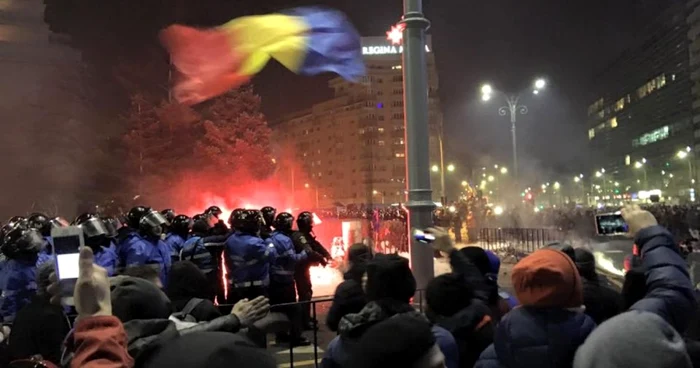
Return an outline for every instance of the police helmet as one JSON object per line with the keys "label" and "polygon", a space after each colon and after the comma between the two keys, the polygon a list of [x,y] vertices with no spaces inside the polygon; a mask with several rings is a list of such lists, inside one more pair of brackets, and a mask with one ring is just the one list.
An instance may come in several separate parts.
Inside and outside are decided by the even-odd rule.
{"label": "police helmet", "polygon": [[259,232],[263,220],[260,211],[247,209],[241,212],[238,220],[236,221],[237,225],[236,229],[243,232],[254,234]]}
{"label": "police helmet", "polygon": [[296,221],[298,230],[301,231],[311,231],[313,227],[313,215],[311,212],[305,211],[299,214]]}
{"label": "police helmet", "polygon": [[74,223],[74,225],[79,226],[83,231],[84,240],[85,244],[91,247],[97,247],[109,244],[108,232],[102,220],[95,213],[86,213],[79,216]]}
{"label": "police helmet", "polygon": [[34,213],[27,218],[27,223],[29,227],[37,230],[44,236],[49,236],[51,229],[49,221],[50,221],[48,217],[41,213]]}
{"label": "police helmet", "polygon": [[127,225],[134,229],[139,229],[141,220],[145,215],[151,211],[151,209],[147,207],[143,206],[136,206],[129,211],[127,215]]}
{"label": "police helmet", "polygon": [[6,233],[3,240],[2,253],[12,259],[16,259],[35,260],[43,246],[45,242],[39,231],[28,227],[26,223],[21,222],[14,225],[14,227]]}
{"label": "police helmet", "polygon": [[70,226],[69,222],[65,219],[61,217],[55,217],[51,219],[50,218],[49,222],[51,226],[51,229],[56,228],[58,228]]}
{"label": "police helmet", "polygon": [[27,222],[27,218],[23,216],[12,216],[7,222],[7,224],[14,224],[21,223],[25,223]]}
{"label": "police helmet", "polygon": [[102,217],[101,219],[105,228],[107,232],[107,238],[117,238],[119,229],[123,227],[121,221],[115,217],[107,217]]}
{"label": "police helmet", "polygon": [[184,236],[188,234],[193,225],[193,220],[189,216],[183,215],[178,215],[172,220],[170,230],[174,233],[179,235]]}
{"label": "police helmet", "polygon": [[228,221],[232,228],[235,229],[237,228],[237,224],[240,219],[240,214],[244,211],[246,210],[242,208],[238,208],[234,210],[233,210],[230,216]]}
{"label": "police helmet", "polygon": [[292,230],[294,222],[294,218],[292,214],[286,212],[282,212],[276,216],[273,226],[274,226],[275,230],[285,232],[289,232]]}
{"label": "police helmet", "polygon": [[160,211],[160,212],[166,219],[171,224],[176,215],[173,209],[168,209],[170,208]]}
{"label": "police helmet", "polygon": [[217,218],[218,220],[218,217],[224,212],[217,206],[210,206],[210,207],[206,209],[204,213],[207,214],[209,214]]}
{"label": "police helmet", "polygon": [[264,224],[267,226],[272,226],[275,219],[276,211],[277,211],[274,207],[268,206],[261,208],[262,218],[263,216]]}
{"label": "police helmet", "polygon": [[145,214],[140,219],[138,228],[143,235],[152,236],[160,236],[163,232],[163,226],[169,226],[167,219],[160,213],[154,210],[150,210]]}

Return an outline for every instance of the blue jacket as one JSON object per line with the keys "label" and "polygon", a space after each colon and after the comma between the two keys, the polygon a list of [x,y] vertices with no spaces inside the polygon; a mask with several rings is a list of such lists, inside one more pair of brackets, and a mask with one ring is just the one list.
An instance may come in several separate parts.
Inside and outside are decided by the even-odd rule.
{"label": "blue jacket", "polygon": [[160,237],[155,237],[150,239],[146,238],[144,239],[150,247],[150,254],[146,264],[151,264],[159,266],[160,273],[159,277],[163,285],[167,285],[167,276],[170,270],[172,264],[170,256],[170,249]]}
{"label": "blue jacket", "polygon": [[116,252],[112,248],[108,247],[101,247],[101,249],[94,253],[95,264],[96,264],[106,269],[109,277],[114,276],[118,267],[119,261]]}
{"label": "blue jacket", "polygon": [[171,253],[171,261],[174,262],[180,260],[180,253],[185,245],[186,239],[179,235],[174,233],[169,233],[163,241],[167,244],[170,249]]}
{"label": "blue jacket", "polygon": [[44,263],[48,261],[53,261],[53,239],[49,236],[44,236],[45,243],[41,250],[40,250],[36,264],[37,267]]}
{"label": "blue jacket", "polygon": [[3,293],[0,297],[0,316],[5,323],[12,321],[19,310],[31,301],[37,290],[36,279],[36,266],[34,261],[30,262],[11,259],[6,261],[0,274],[0,289]]}
{"label": "blue jacket", "polygon": [[662,226],[652,226],[640,231],[635,238],[635,242],[641,250],[641,259],[646,272],[646,279],[647,291],[644,298],[635,303],[630,309],[655,313],[661,317],[682,334],[688,325],[697,307],[697,302],[694,296],[694,288],[690,280],[686,263],[679,254],[671,233]]}
{"label": "blue jacket", "polygon": [[294,284],[294,274],[297,262],[307,259],[307,253],[304,251],[296,254],[293,242],[290,236],[282,232],[274,231],[266,242],[274,246],[276,254],[276,258],[270,269],[271,278],[271,282],[281,284]]}
{"label": "blue jacket", "polygon": [[548,367],[555,368],[571,367],[576,350],[581,345],[596,326],[592,319],[583,313],[571,311],[566,309],[548,309],[525,307],[521,307],[512,310],[502,318],[497,327],[493,344],[488,347],[480,356],[474,367],[479,368],[499,368],[503,367],[514,368]]}
{"label": "blue jacket", "polygon": [[269,285],[269,274],[270,264],[274,262],[276,254],[274,246],[271,246],[262,239],[253,235],[237,232],[226,240],[225,247],[227,265],[229,278],[234,287],[244,287],[251,286],[246,283],[253,283],[259,285]]}
{"label": "blue jacket", "polygon": [[216,265],[213,260],[212,255],[209,250],[205,247],[204,238],[197,236],[192,236],[185,242],[183,247],[178,255],[178,260],[187,260],[193,262],[203,273],[207,274],[211,272],[215,269]]}

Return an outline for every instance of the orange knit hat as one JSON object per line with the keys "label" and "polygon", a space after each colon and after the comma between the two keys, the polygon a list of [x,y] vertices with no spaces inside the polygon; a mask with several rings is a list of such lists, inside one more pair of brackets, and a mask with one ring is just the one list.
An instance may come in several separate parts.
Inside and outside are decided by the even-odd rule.
{"label": "orange knit hat", "polygon": [[570,308],[575,308],[583,305],[582,283],[576,266],[572,259],[563,252],[552,249],[540,249],[518,262],[512,270],[512,282],[518,301],[524,306]]}

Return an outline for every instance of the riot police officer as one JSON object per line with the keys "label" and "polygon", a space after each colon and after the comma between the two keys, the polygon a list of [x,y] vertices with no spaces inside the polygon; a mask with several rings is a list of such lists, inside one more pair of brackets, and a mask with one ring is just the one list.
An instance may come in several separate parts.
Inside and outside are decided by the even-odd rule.
{"label": "riot police officer", "polygon": [[261,228],[261,233],[260,235],[262,239],[266,239],[270,237],[272,233],[272,227],[275,220],[276,211],[275,207],[267,206],[261,209],[261,213],[263,218],[263,224]]}
{"label": "riot police officer", "polygon": [[177,215],[172,220],[169,233],[165,237],[164,241],[170,250],[171,260],[173,262],[180,260],[180,253],[189,237],[189,235],[193,222],[187,215]]}
{"label": "riot police officer", "polygon": [[230,289],[231,301],[237,301],[245,298],[252,299],[258,296],[266,295],[269,284],[269,274],[270,264],[274,261],[275,255],[274,247],[265,242],[259,235],[262,219],[260,212],[256,210],[245,210],[233,221],[236,225],[236,232],[227,239],[224,250],[227,264]]}
{"label": "riot police officer", "polygon": [[[298,230],[292,236],[296,251],[300,252],[304,249],[308,254],[308,258],[304,261],[298,262],[295,272],[295,279],[299,302],[310,301],[312,297],[312,287],[310,273],[310,266],[321,264],[324,267],[331,258],[330,254],[316,239],[313,233],[313,213],[305,211],[298,215],[296,222]],[[315,327],[311,323],[310,303],[306,303],[302,305],[302,325],[304,329],[312,329]]]}
{"label": "riot police officer", "polygon": [[167,223],[164,217],[159,213],[147,207],[142,206],[138,206],[131,209],[127,215],[127,228],[120,235],[121,240],[117,248],[120,268],[150,264],[159,265],[161,282],[165,285],[166,276],[171,264],[170,256],[170,252],[166,244],[161,240],[162,226]]}
{"label": "riot police officer", "polygon": [[[161,215],[165,218],[168,224],[172,224],[173,221],[176,215],[173,209],[168,208],[160,211]],[[164,232],[165,234],[169,233],[170,229],[169,226],[164,226]]]}
{"label": "riot police officer", "polygon": [[37,267],[43,263],[51,260],[53,253],[53,240],[51,237],[51,230],[55,227],[69,226],[65,220],[59,218],[49,219],[46,215],[39,213],[33,213],[27,220],[27,225],[31,228],[36,229],[42,236],[44,240],[44,244],[39,254],[37,261]]}
{"label": "riot police officer", "polygon": [[218,206],[211,206],[205,210],[204,214],[209,216],[211,221],[210,226],[211,224],[210,235],[225,235],[229,233],[229,230],[225,223],[219,218],[223,212]]}
{"label": "riot police officer", "polygon": [[[297,302],[294,276],[297,263],[307,260],[307,251],[296,252],[292,239],[294,218],[290,213],[282,212],[274,219],[274,226],[275,230],[267,241],[275,247],[276,258],[270,269],[270,283],[269,294],[271,304],[280,304]],[[288,342],[293,346],[309,345],[309,341],[302,336],[302,322],[300,318],[301,310],[298,305],[291,305],[278,309],[287,315],[292,324],[291,334],[277,334],[276,342]]]}
{"label": "riot police officer", "polygon": [[111,247],[111,240],[109,237],[109,233],[102,220],[96,214],[90,213],[84,213],[75,220],[74,225],[78,226],[83,230],[84,244],[92,249],[94,254],[94,263],[106,269],[108,276],[113,276],[118,266],[118,258],[116,252]]}
{"label": "riot police officer", "polygon": [[8,230],[3,242],[2,252],[7,258],[0,275],[0,289],[2,293],[0,300],[0,315],[4,323],[12,322],[17,312],[24,306],[29,303],[31,298],[36,292],[36,265],[39,253],[44,244],[44,240],[38,230],[29,228],[26,222],[22,221],[13,224],[12,228]]}
{"label": "riot police officer", "polygon": [[241,208],[237,208],[232,211],[232,212],[228,220],[228,222],[231,227],[232,232],[235,232],[237,227],[236,223],[237,219],[241,219],[241,215],[245,209]]}

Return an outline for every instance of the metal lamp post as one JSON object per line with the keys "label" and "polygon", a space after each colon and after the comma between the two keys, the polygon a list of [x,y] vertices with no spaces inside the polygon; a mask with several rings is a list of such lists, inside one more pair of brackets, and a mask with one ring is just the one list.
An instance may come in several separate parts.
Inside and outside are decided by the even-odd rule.
{"label": "metal lamp post", "polygon": [[403,30],[403,64],[402,68],[404,84],[404,108],[406,140],[406,160],[408,199],[406,205],[408,209],[408,238],[410,242],[410,257],[411,267],[417,282],[417,289],[424,289],[434,276],[433,253],[432,248],[416,241],[411,233],[412,229],[424,229],[433,225],[432,214],[435,207],[432,197],[430,174],[428,110],[428,87],[425,33],[430,24],[422,12],[422,0],[404,0]]}
{"label": "metal lamp post", "polygon": [[[514,176],[517,181],[518,175],[518,163],[517,150],[516,127],[516,118],[518,114],[524,115],[528,113],[528,107],[520,103],[521,94],[511,95],[501,92],[496,91],[489,85],[487,84],[482,86],[481,90],[482,94],[482,100],[486,102],[490,100],[493,93],[496,92],[503,96],[507,105],[499,108],[498,112],[500,116],[509,116],[511,124],[511,132],[513,156],[513,164]],[[546,85],[546,81],[543,79],[537,79],[534,83],[533,94],[537,95]]]}

